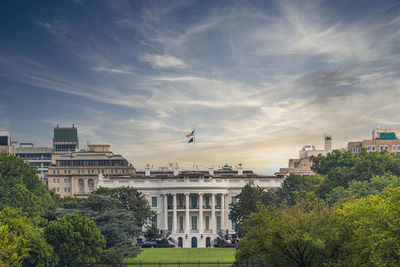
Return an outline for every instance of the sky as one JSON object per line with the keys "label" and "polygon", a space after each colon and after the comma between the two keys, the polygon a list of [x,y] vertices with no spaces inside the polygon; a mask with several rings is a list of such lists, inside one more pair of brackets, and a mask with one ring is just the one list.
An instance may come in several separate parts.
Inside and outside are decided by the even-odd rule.
{"label": "sky", "polygon": [[[368,139],[375,127],[400,128],[400,1],[394,1],[192,1],[128,1],[106,0],[24,1],[15,0],[0,2],[0,130],[8,130],[17,142],[33,142],[37,146],[51,146],[54,127],[76,125],[82,148],[87,143],[109,143],[112,151],[125,157],[138,169],[143,169],[145,165],[164,166],[169,162],[178,162],[182,168],[189,169],[195,163],[201,167],[243,164],[246,168],[264,174],[272,174],[281,167],[286,167],[290,158],[296,158],[302,145],[314,145],[322,150],[324,133],[333,135],[333,148],[346,147],[347,142]],[[186,135],[195,128],[196,144],[188,144]]]}

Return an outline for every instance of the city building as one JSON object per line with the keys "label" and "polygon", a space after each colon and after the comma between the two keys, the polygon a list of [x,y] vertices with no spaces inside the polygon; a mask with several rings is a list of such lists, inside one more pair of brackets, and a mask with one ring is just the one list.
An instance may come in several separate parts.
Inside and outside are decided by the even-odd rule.
{"label": "city building", "polygon": [[53,148],[54,154],[60,154],[79,151],[79,142],[77,130],[73,124],[72,127],[59,127],[59,125],[57,125],[54,129],[53,144]]}
{"label": "city building", "polygon": [[377,128],[372,131],[372,140],[366,140],[354,142],[349,142],[347,147],[348,151],[354,154],[360,153],[362,148],[365,148],[367,152],[375,151],[378,152],[385,150],[391,153],[400,153],[400,141],[398,138],[400,135],[400,129],[377,129]]}
{"label": "city building", "polygon": [[44,181],[47,182],[48,167],[52,165],[52,157],[53,149],[45,147],[34,147],[34,143],[20,143],[19,147],[15,149],[15,155],[22,158],[23,160],[27,162],[32,166],[36,167],[38,176]]}
{"label": "city building", "polygon": [[282,178],[288,176],[289,174],[306,175],[311,175],[315,174],[311,169],[312,163],[311,156],[326,155],[332,152],[332,136],[328,135],[324,135],[324,150],[320,150],[316,149],[314,145],[307,145],[303,146],[299,153],[299,159],[289,159],[288,168],[280,168],[279,172],[276,172],[274,175]]}
{"label": "city building", "polygon": [[64,197],[87,197],[97,186],[98,180],[98,176],[100,173],[106,177],[111,177],[121,175],[131,175],[135,174],[135,169],[125,158],[120,155],[115,155],[113,152],[109,151],[110,145],[88,145],[88,151],[74,152],[63,154],[58,154],[53,163],[48,170],[48,185],[49,189],[54,189],[56,193]]}
{"label": "city building", "polygon": [[13,143],[11,138],[9,132],[5,131],[0,131],[0,153],[8,153],[12,154],[14,153],[13,148]]}
{"label": "city building", "polygon": [[146,196],[152,208],[157,214],[153,219],[151,223],[162,231],[163,236],[180,247],[208,247],[213,245],[219,238],[234,237],[235,233],[235,225],[228,219],[229,209],[229,204],[236,201],[236,197],[246,184],[253,184],[266,190],[280,186],[283,179],[272,176],[258,175],[249,170],[244,170],[240,163],[235,170],[227,165],[220,169],[180,171],[176,165],[173,169],[152,171],[148,165],[144,171],[139,171],[132,175],[105,176],[100,173],[97,187],[117,188],[123,186],[134,187]]}

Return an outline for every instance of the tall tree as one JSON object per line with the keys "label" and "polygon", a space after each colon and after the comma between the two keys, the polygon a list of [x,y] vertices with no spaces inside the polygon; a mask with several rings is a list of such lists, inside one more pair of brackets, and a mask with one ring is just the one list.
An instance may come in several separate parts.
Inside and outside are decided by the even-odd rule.
{"label": "tall tree", "polygon": [[136,189],[132,187],[121,187],[113,189],[104,188],[100,188],[93,193],[95,194],[109,196],[119,200],[123,208],[131,212],[133,216],[133,219],[137,227],[142,228],[146,222],[147,222],[156,214],[151,209],[149,203],[143,194],[142,194]]}
{"label": "tall tree", "polygon": [[52,245],[56,254],[58,255],[61,264],[68,264],[73,267],[77,263],[94,263],[98,262],[105,246],[106,241],[98,228],[96,228],[95,223],[84,216],[75,214],[68,214],[63,217],[49,223],[49,224],[45,229],[45,237],[48,243]]}
{"label": "tall tree", "polygon": [[57,206],[57,205],[43,181],[37,176],[35,168],[24,162],[21,158],[7,154],[0,154],[0,207],[9,206],[20,208],[30,217],[39,216],[49,219],[53,219]]}
{"label": "tall tree", "polygon": [[240,194],[236,196],[236,203],[230,203],[230,209],[229,218],[235,225],[235,230],[239,237],[241,237],[246,233],[241,227],[243,220],[250,216],[253,212],[257,212],[261,206],[264,192],[262,188],[253,186],[247,183],[242,189]]}
{"label": "tall tree", "polygon": [[336,241],[335,232],[331,231],[332,226],[335,225],[334,210],[319,202],[314,202],[307,205],[297,204],[291,207],[276,209],[264,207],[260,212],[254,213],[247,219],[244,222],[243,228],[246,234],[240,241],[236,256],[236,261],[262,261],[268,266],[302,267],[311,266],[322,266],[327,263],[333,258],[339,245]]}

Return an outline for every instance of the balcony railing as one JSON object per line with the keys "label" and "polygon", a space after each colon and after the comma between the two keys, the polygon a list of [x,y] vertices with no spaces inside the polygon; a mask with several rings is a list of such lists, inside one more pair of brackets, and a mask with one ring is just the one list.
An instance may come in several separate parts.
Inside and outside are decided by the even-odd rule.
{"label": "balcony railing", "polygon": [[198,207],[198,205],[190,205],[190,208],[193,209],[197,209]]}
{"label": "balcony railing", "polygon": [[179,205],[178,204],[177,209],[185,209],[186,206],[184,205]]}
{"label": "balcony railing", "polygon": [[211,206],[209,205],[203,205],[203,209],[211,209]]}
{"label": "balcony railing", "polygon": [[198,228],[197,230],[190,230],[190,233],[199,233],[199,232]]}

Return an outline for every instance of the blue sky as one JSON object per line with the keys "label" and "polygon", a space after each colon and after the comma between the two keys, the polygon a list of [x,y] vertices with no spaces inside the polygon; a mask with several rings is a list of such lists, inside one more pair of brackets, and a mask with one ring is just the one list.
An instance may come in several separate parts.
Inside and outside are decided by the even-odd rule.
{"label": "blue sky", "polygon": [[[52,128],[57,124],[67,126],[73,123],[77,126],[81,143],[110,143],[114,152],[122,154],[139,169],[149,163],[158,166],[177,161],[186,169],[194,162],[204,166],[241,163],[259,172],[269,174],[287,165],[288,158],[297,157],[299,148],[310,143],[322,148],[324,133],[332,134],[335,148],[344,147],[348,141],[369,138],[373,127],[400,127],[400,3],[395,1],[106,1],[2,1],[0,11],[0,130],[8,130],[18,142],[33,142],[38,146],[51,146]],[[187,145],[185,135],[196,127],[196,145]]]}

